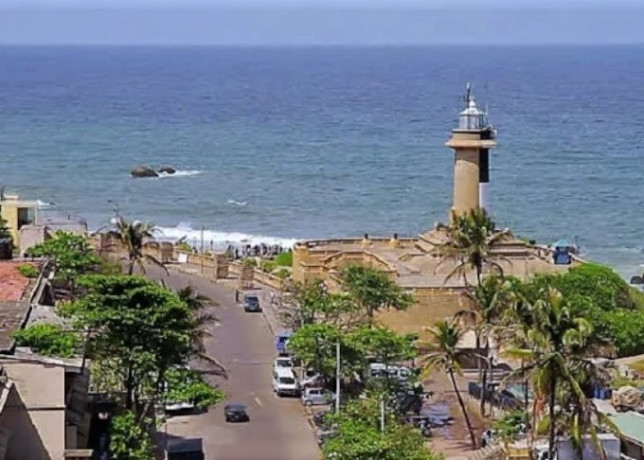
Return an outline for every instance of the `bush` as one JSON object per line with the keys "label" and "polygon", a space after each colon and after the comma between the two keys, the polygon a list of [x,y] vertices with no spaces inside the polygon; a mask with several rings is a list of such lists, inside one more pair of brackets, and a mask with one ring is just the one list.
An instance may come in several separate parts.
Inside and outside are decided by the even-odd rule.
{"label": "bush", "polygon": [[292,267],[293,265],[293,255],[292,251],[288,251],[277,255],[274,260],[275,264],[275,265],[285,267]]}
{"label": "bush", "polygon": [[150,435],[150,429],[151,421],[145,420],[143,424],[138,423],[136,415],[132,412],[127,412],[112,418],[110,428],[110,448],[111,454],[110,458],[114,460],[153,460],[156,458],[154,454],[154,441]]}
{"label": "bush", "polygon": [[247,257],[242,260],[242,262],[243,266],[248,267],[257,267],[257,260],[253,257]]}
{"label": "bush", "polygon": [[39,269],[34,266],[29,264],[25,264],[23,265],[19,265],[18,267],[18,271],[24,276],[28,278],[37,278],[39,274]]}
{"label": "bush", "polygon": [[288,279],[291,274],[291,273],[288,269],[284,268],[281,268],[274,273],[274,275],[283,280]]}
{"label": "bush", "polygon": [[23,346],[32,348],[36,352],[49,356],[68,357],[73,356],[79,346],[79,339],[74,333],[66,332],[59,326],[54,324],[36,324],[27,328],[15,332],[13,336],[18,346]]}
{"label": "bush", "polygon": [[268,260],[264,259],[266,260],[261,260],[260,265],[261,270],[266,273],[270,273],[275,269],[276,265],[274,261],[272,260]]}

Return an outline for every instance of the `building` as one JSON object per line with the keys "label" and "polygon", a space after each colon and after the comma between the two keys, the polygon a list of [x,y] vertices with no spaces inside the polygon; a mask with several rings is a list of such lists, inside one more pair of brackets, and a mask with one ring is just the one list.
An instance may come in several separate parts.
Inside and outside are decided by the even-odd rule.
{"label": "building", "polygon": [[18,195],[11,195],[0,193],[0,216],[6,221],[14,242],[15,247],[19,245],[20,237],[20,230],[25,226],[37,223],[38,203],[34,201],[21,200]]}
{"label": "building", "polygon": [[629,412],[621,413],[611,417],[610,418],[620,432],[620,436],[622,443],[622,459],[639,460],[644,459],[644,415],[630,410]]}
{"label": "building", "polygon": [[[477,284],[474,272],[464,274],[464,278],[447,278],[455,267],[456,262],[442,258],[439,249],[447,240],[446,226],[437,223],[434,228],[413,238],[400,238],[395,234],[390,237],[380,238],[369,237],[303,241],[294,245],[293,278],[297,281],[320,279],[324,281],[332,288],[337,288],[341,269],[352,264],[362,264],[382,271],[413,295],[416,303],[405,312],[383,312],[380,319],[390,327],[403,332],[420,332],[425,326],[465,308],[462,292],[467,284]],[[465,109],[459,114],[458,124],[446,145],[454,150],[454,179],[453,202],[449,215],[460,215],[481,207],[489,210],[489,151],[496,146],[496,132],[489,123],[485,112],[479,109],[471,95],[468,84]],[[502,267],[505,274],[525,279],[536,273],[544,273],[565,271],[579,260],[573,257],[570,265],[555,264],[552,249],[527,243],[510,235],[492,248],[492,259]]]}
{"label": "building", "polygon": [[44,241],[57,231],[64,231],[85,235],[87,231],[87,224],[85,220],[71,213],[52,208],[42,210],[38,201],[23,200],[17,195],[4,194],[0,187],[0,216],[6,220],[13,240],[13,246],[19,249],[19,253],[22,257],[29,248]]}
{"label": "building", "polygon": [[27,350],[17,349],[13,334],[35,318],[41,318],[46,315],[38,310],[53,308],[41,305],[41,299],[48,299],[46,277],[29,278],[22,274],[19,267],[27,263],[43,268],[44,261],[23,262],[13,261],[0,261],[0,385],[0,459],[12,460],[35,459],[90,458],[92,452],[77,448],[87,445],[90,416],[86,412],[87,403],[88,371],[80,360],[62,360],[40,356]]}

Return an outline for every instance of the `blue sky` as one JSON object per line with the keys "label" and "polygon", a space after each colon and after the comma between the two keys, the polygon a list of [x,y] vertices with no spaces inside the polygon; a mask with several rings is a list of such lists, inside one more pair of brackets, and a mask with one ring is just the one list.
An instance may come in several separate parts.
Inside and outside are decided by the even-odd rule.
{"label": "blue sky", "polygon": [[404,44],[599,44],[644,43],[644,0],[463,0],[128,0],[0,0],[0,44],[193,44],[244,45],[353,44],[359,45]]}

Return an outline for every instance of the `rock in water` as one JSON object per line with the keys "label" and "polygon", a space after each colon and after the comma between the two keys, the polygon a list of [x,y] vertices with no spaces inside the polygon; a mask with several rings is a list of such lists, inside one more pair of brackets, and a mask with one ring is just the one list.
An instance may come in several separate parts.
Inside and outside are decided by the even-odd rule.
{"label": "rock in water", "polygon": [[152,169],[148,167],[144,166],[139,166],[131,170],[131,176],[138,178],[147,177],[158,177],[158,174]]}
{"label": "rock in water", "polygon": [[642,276],[633,276],[630,280],[630,284],[635,285],[644,285],[644,275]]}
{"label": "rock in water", "polygon": [[168,166],[164,166],[159,169],[159,173],[173,174],[176,173],[176,169],[175,169],[172,167]]}

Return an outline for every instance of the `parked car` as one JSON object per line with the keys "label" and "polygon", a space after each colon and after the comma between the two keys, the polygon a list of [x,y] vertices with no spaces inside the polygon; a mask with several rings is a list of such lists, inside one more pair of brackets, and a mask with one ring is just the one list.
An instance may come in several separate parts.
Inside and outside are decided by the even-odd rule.
{"label": "parked car", "polygon": [[293,369],[294,365],[292,358],[288,357],[279,357],[275,359],[273,369],[285,368],[289,369]]}
{"label": "parked car", "polygon": [[226,422],[247,422],[250,420],[247,411],[246,406],[238,403],[233,403],[225,406],[224,410],[225,418]]}
{"label": "parked car", "polygon": [[307,406],[318,405],[325,405],[330,403],[335,400],[335,394],[332,392],[323,388],[318,387],[316,388],[307,388],[303,390],[301,397],[302,403]]}
{"label": "parked car", "polygon": [[272,383],[273,391],[279,396],[283,396],[287,395],[296,396],[300,395],[300,387],[292,369],[287,367],[276,367],[273,371]]}
{"label": "parked car", "polygon": [[244,298],[244,308],[245,312],[261,312],[262,310],[259,299],[256,295],[245,295]]}

